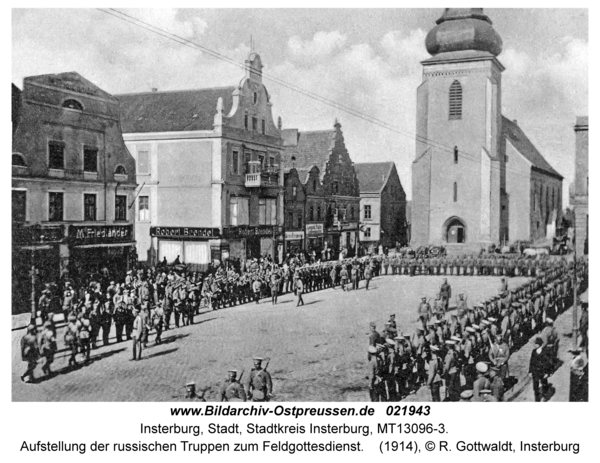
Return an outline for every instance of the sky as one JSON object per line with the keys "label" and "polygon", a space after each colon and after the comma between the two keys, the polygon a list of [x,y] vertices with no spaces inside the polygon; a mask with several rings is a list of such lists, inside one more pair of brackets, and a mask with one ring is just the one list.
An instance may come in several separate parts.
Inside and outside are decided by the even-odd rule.
{"label": "sky", "polygon": [[[421,81],[421,61],[429,57],[425,47],[425,36],[443,12],[443,8],[424,9],[118,9],[129,15],[242,63],[251,49],[251,38],[264,66],[264,82],[271,96],[274,119],[281,116],[284,128],[319,130],[332,128],[336,118],[340,121],[350,155],[354,162],[394,161],[409,200],[411,196],[411,165],[415,156],[416,90]],[[236,85],[245,74],[242,69],[199,50],[169,40],[97,9],[12,9],[12,82],[20,88],[25,76],[75,71],[109,93],[186,89]],[[502,77],[502,113],[510,119],[515,119],[552,166],[566,178],[563,184],[563,204],[568,205],[568,186],[573,180],[575,140],[573,129],[576,116],[588,114],[588,9],[484,9],[503,41],[503,50],[498,58],[505,67]],[[391,124],[397,131],[386,129],[307,97],[269,80],[269,75]]]}

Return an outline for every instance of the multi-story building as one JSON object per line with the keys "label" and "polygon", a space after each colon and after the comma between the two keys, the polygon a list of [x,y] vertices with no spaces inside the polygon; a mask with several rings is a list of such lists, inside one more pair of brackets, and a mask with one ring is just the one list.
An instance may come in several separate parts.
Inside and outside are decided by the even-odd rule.
{"label": "multi-story building", "polygon": [[253,52],[246,61],[246,72],[238,86],[177,91],[158,91],[118,95],[125,141],[137,163],[137,180],[140,186],[135,204],[139,260],[149,264],[165,260],[170,263],[176,259],[199,269],[226,259],[241,260],[262,255],[281,257],[283,252],[283,174],[280,167],[283,144],[279,129],[273,122],[271,98],[262,80],[262,63],[259,55]]}
{"label": "multi-story building", "polygon": [[502,52],[502,40],[481,8],[448,8],[426,37],[426,49],[432,56],[423,62],[423,78],[417,92],[417,128],[416,155],[413,163],[411,241],[414,246],[426,244],[451,244],[450,248],[478,250],[482,245],[518,240],[538,240],[551,235],[561,210],[562,178],[547,162],[515,122],[501,115],[501,75],[504,69],[497,56]]}
{"label": "multi-story building", "polygon": [[359,163],[355,164],[360,190],[360,242],[367,247],[371,245],[380,245],[388,247],[404,246],[407,242],[406,203],[406,195],[403,188],[394,162],[375,162],[373,163]]}
{"label": "multi-story building", "polygon": [[75,280],[106,267],[116,276],[125,272],[129,264],[135,257],[135,244],[131,206],[134,199],[136,166],[123,141],[119,119],[119,105],[117,100],[75,72],[52,75],[43,75],[24,78],[22,91],[13,86],[12,214],[13,230],[13,301],[17,306],[23,302],[26,294],[31,295],[30,272],[33,266],[38,283],[55,282],[67,276]]}
{"label": "multi-story building", "polygon": [[580,255],[588,254],[589,236],[589,214],[588,210],[589,194],[588,135],[588,116],[582,116],[576,118],[576,123],[574,127],[576,140],[575,153],[575,179],[570,189],[570,202],[574,212],[574,224],[576,229],[575,244],[577,254]]}
{"label": "multi-story building", "polygon": [[[332,130],[300,132],[296,129],[287,129],[283,130],[285,148],[283,160],[284,169],[292,174],[287,177],[291,180],[297,177],[304,187],[305,198],[304,219],[305,232],[304,249],[309,252],[315,252],[319,257],[336,255],[344,249],[349,256],[355,255],[358,242],[359,213],[360,209],[360,195],[358,181],[353,163],[346,147],[340,124],[336,121]],[[295,217],[298,213],[287,209],[286,214],[292,213]],[[286,205],[292,204],[286,196]]]}

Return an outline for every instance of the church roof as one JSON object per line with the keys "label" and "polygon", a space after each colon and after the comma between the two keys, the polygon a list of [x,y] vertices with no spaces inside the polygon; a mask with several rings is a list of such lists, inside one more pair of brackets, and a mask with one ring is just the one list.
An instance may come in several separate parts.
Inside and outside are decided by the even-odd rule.
{"label": "church roof", "polygon": [[355,169],[359,183],[360,193],[372,192],[381,192],[387,183],[394,166],[394,162],[374,162],[372,163],[355,163]]}
{"label": "church roof", "polygon": [[510,120],[502,115],[502,136],[511,142],[512,145],[536,168],[557,177],[563,178],[545,159],[525,134],[522,129],[518,126],[516,122]]}
{"label": "church roof", "polygon": [[437,25],[429,32],[426,38],[426,49],[432,56],[440,53],[473,50],[488,52],[495,56],[499,55],[502,50],[502,40],[493,27],[492,22],[483,12],[483,8],[446,8],[442,17],[437,21]]}
{"label": "church roof", "polygon": [[215,117],[218,97],[223,99],[223,111],[226,115],[232,107],[234,87],[222,87],[191,90],[135,93],[115,95],[120,104],[122,129],[123,133],[170,132],[204,130],[212,130]]}
{"label": "church roof", "polygon": [[[294,167],[298,170],[300,178],[305,182],[307,173],[315,166],[319,168],[321,179],[325,173],[327,163],[334,145],[336,131],[333,129],[329,130],[317,131],[300,132],[295,129],[284,129],[282,135],[284,142],[284,151],[282,155],[283,163],[286,169]],[[292,156],[296,158],[292,162]]]}

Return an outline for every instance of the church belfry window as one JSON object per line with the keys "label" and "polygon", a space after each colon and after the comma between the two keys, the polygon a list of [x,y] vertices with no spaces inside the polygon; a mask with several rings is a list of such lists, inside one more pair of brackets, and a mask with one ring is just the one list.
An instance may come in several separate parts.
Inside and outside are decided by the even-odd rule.
{"label": "church belfry window", "polygon": [[458,162],[458,149],[455,145],[454,150],[454,163],[457,164]]}
{"label": "church belfry window", "polygon": [[457,182],[454,182],[453,189],[453,201],[456,202],[457,202]]}
{"label": "church belfry window", "polygon": [[449,98],[449,119],[462,119],[462,87],[460,83],[456,80],[450,85]]}

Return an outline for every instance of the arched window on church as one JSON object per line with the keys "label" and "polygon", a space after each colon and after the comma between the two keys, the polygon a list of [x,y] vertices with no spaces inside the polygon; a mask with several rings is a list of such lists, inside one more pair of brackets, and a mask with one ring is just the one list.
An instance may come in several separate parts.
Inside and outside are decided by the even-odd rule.
{"label": "arched window on church", "polygon": [[449,96],[449,119],[462,119],[462,87],[460,83],[456,80],[450,85]]}
{"label": "arched window on church", "polygon": [[458,149],[455,145],[454,150],[454,163],[457,164],[458,162]]}
{"label": "arched window on church", "polygon": [[453,189],[453,201],[456,202],[457,202],[457,182],[454,182]]}

